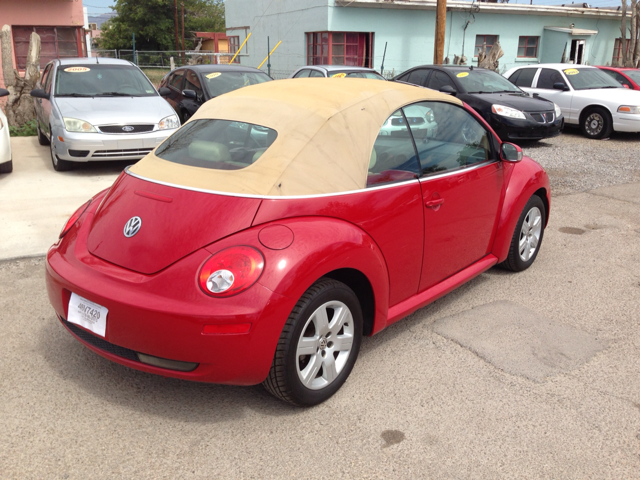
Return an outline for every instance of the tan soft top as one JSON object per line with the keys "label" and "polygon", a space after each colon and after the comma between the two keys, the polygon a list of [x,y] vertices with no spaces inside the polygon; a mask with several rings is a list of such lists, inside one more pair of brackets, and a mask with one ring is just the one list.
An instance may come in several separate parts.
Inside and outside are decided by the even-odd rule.
{"label": "tan soft top", "polygon": [[279,196],[314,195],[359,190],[366,186],[368,167],[373,146],[380,129],[389,116],[400,107],[423,100],[436,100],[462,105],[461,101],[454,97],[423,88],[380,80],[327,78],[308,78],[273,81],[240,89],[207,101],[191,119],[220,119],[250,123],[274,129],[278,135],[276,140],[257,161],[245,168],[233,171],[210,169],[183,165],[164,160],[151,153],[129,169],[134,174],[152,180],[193,188],[239,194]]}

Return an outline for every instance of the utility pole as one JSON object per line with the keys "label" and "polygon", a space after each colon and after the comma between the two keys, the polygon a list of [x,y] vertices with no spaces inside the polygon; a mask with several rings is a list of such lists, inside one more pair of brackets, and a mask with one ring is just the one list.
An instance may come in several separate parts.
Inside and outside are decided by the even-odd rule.
{"label": "utility pole", "polygon": [[[184,24],[185,20],[184,13],[184,4],[185,3],[181,2],[181,6],[182,26],[182,30],[181,34],[182,40],[182,47],[183,53],[185,50],[185,39]],[[183,54],[183,62],[184,60],[184,52]]]}
{"label": "utility pole", "polygon": [[178,33],[178,13],[177,0],[174,0],[175,14],[175,49],[178,50],[180,49]]}
{"label": "utility pole", "polygon": [[443,64],[446,23],[446,0],[437,0],[436,24],[435,33],[434,55],[433,62],[435,64]]}

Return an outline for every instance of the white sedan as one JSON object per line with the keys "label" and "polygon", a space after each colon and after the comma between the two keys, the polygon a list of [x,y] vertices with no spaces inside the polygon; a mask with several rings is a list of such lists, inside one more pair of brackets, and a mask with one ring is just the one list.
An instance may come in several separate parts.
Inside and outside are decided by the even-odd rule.
{"label": "white sedan", "polygon": [[625,88],[615,80],[598,68],[584,65],[558,64],[540,64],[513,68],[504,74],[510,81],[530,94],[537,94],[546,99],[554,102],[561,108],[566,123],[579,126],[586,137],[596,139],[609,137],[612,131],[629,132],[640,132],[640,91],[633,91]]}
{"label": "white sedan", "polygon": [[[10,140],[9,129],[6,116],[0,107],[0,174],[12,172],[12,158]],[[0,97],[9,95],[9,91],[5,89],[0,89]]]}

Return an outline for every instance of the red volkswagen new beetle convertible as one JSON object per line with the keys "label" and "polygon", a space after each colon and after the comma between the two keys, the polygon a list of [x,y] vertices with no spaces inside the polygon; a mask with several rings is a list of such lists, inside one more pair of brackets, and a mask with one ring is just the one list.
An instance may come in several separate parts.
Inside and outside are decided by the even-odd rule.
{"label": "red volkswagen new beetle convertible", "polygon": [[240,385],[262,384],[277,397],[297,405],[314,405],[327,399],[342,386],[354,366],[363,336],[371,336],[499,263],[516,272],[530,267],[539,250],[549,211],[549,181],[543,169],[514,145],[502,142],[478,115],[456,98],[414,86],[369,80],[298,79],[264,83],[235,91],[207,102],[193,118],[144,159],[124,172],[111,187],[80,207],[63,228],[58,242],[48,251],[46,277],[50,300],[62,324],[85,346],[111,360],[142,371],[190,380]]}

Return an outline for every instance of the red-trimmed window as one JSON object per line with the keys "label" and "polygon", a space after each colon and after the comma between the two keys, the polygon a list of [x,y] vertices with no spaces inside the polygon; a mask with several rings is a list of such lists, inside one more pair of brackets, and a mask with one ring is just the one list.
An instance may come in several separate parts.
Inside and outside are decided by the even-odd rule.
{"label": "red-trimmed window", "polygon": [[54,58],[70,58],[83,56],[81,27],[50,27],[28,26],[14,26],[12,29],[14,48],[16,56],[17,69],[24,69],[26,66],[26,61],[28,53],[30,36],[32,32],[37,33],[41,39],[40,65],[44,65]]}
{"label": "red-trimmed window", "polygon": [[520,36],[519,39],[518,50],[517,57],[522,58],[537,58],[538,54],[538,50],[539,36]]}
{"label": "red-trimmed window", "polygon": [[474,56],[478,57],[479,52],[486,46],[486,53],[488,54],[492,47],[498,39],[498,35],[476,35],[475,47]]}
{"label": "red-trimmed window", "polygon": [[372,37],[372,33],[348,32],[316,32],[312,33],[307,33],[307,65],[342,65],[367,67],[372,68],[371,53]]}
{"label": "red-trimmed window", "polygon": [[[614,43],[614,48],[612,60],[611,66],[615,66],[620,65],[622,61],[622,38],[617,38]],[[626,51],[628,55],[629,52],[630,40],[627,38],[626,47]]]}
{"label": "red-trimmed window", "polygon": [[[234,54],[238,52],[240,43],[239,42],[239,36],[229,36],[228,39],[228,47],[229,53]],[[234,60],[233,64],[234,63],[240,63],[239,55]]]}

